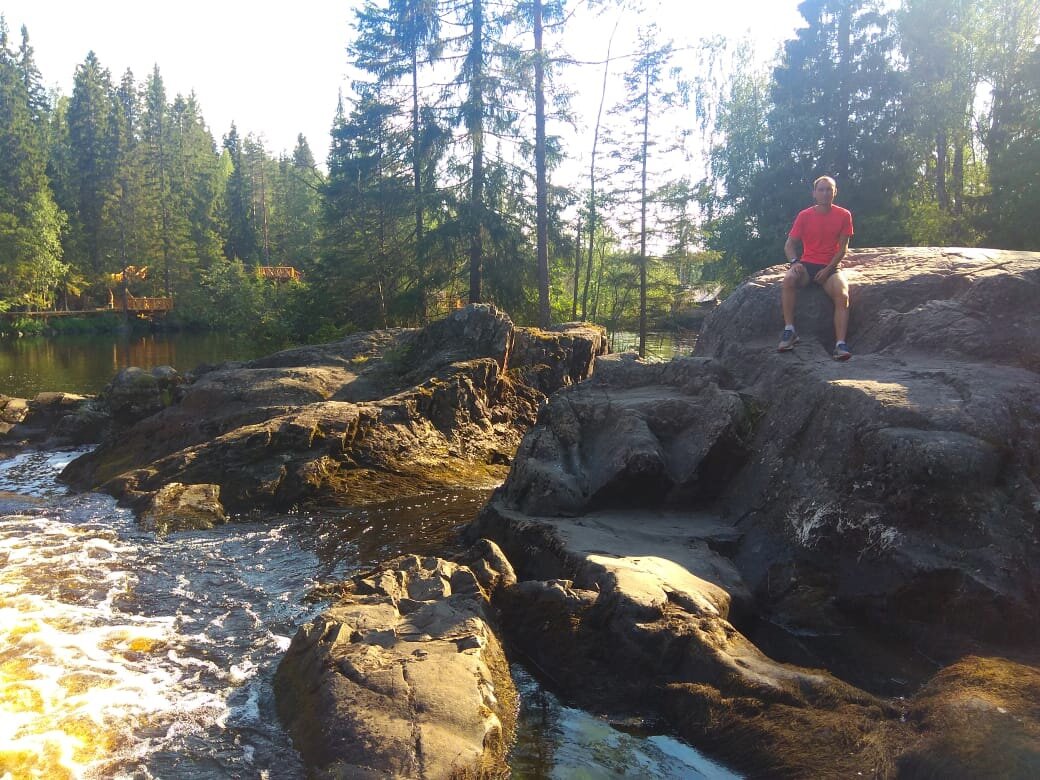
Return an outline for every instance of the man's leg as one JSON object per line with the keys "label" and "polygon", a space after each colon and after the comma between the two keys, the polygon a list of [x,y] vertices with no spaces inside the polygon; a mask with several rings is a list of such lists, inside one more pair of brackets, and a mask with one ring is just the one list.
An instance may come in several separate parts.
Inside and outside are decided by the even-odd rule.
{"label": "man's leg", "polygon": [[846,341],[849,315],[849,290],[847,280],[840,270],[836,270],[824,283],[824,288],[834,304],[834,317],[833,315],[836,342],[842,343]]}
{"label": "man's leg", "polygon": [[785,327],[793,327],[795,313],[798,288],[806,286],[810,281],[807,272],[802,264],[798,262],[791,265],[787,271],[782,283],[782,310]]}

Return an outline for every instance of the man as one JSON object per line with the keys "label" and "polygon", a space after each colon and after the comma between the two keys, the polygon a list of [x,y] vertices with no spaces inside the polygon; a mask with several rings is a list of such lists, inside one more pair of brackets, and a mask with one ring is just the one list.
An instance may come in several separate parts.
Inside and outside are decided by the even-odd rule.
{"label": "man", "polygon": [[[836,181],[828,176],[822,176],[813,183],[813,194],[815,205],[799,212],[783,249],[791,264],[782,282],[782,309],[785,325],[778,347],[779,352],[791,351],[799,340],[794,327],[794,317],[798,289],[813,284],[820,285],[834,303],[834,324],[836,343],[832,356],[835,360],[844,361],[850,359],[851,354],[846,343],[849,301],[847,280],[840,270],[840,264],[847,252],[849,240],[853,233],[852,215],[849,211],[833,203],[837,190]],[[795,242],[801,242],[802,251],[799,256]]]}

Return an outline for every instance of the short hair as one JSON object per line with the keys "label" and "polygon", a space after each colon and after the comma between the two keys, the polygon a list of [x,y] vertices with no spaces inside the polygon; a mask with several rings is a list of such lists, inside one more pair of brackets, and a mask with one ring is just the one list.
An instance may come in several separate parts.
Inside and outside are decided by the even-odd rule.
{"label": "short hair", "polygon": [[837,191],[837,184],[835,179],[830,176],[825,175],[817,178],[813,183],[813,188],[814,190],[821,181],[826,181],[830,183],[835,192]]}

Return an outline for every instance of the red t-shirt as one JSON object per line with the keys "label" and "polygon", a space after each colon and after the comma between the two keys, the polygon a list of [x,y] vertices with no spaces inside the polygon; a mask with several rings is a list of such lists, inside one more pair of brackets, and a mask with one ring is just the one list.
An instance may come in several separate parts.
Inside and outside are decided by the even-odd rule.
{"label": "red t-shirt", "polygon": [[852,217],[850,211],[833,204],[828,212],[820,213],[812,206],[798,213],[790,233],[791,238],[801,240],[803,247],[801,258],[803,262],[822,265],[828,265],[837,253],[840,237],[853,235]]}

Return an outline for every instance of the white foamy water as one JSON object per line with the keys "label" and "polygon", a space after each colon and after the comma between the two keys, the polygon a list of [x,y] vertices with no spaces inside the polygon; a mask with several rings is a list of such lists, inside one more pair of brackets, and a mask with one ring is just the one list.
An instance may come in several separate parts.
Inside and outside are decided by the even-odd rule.
{"label": "white foamy water", "polygon": [[269,684],[275,665],[304,614],[303,596],[328,569],[285,524],[229,526],[214,532],[177,534],[164,540],[138,530],[129,512],[100,495],[69,496],[53,478],[76,453],[31,453],[0,462],[0,528],[0,778],[301,777],[305,772],[275,718]]}
{"label": "white foamy water", "polygon": [[[138,529],[130,513],[105,495],[69,495],[55,477],[78,452],[24,454],[0,463],[0,780],[114,779],[119,780],[292,780],[308,773],[277,721],[271,684],[276,666],[298,626],[325,605],[309,599],[316,585],[341,580],[353,570],[407,550],[434,551],[451,528],[476,513],[484,494],[448,493],[363,509],[330,511],[318,516],[267,515],[262,522],[241,522],[208,531],[178,533],[163,539]],[[520,737],[514,755],[514,776],[527,778],[630,777],[681,778],[729,778],[733,776],[674,738],[629,735],[586,713],[562,706],[517,667],[522,700]]]}

